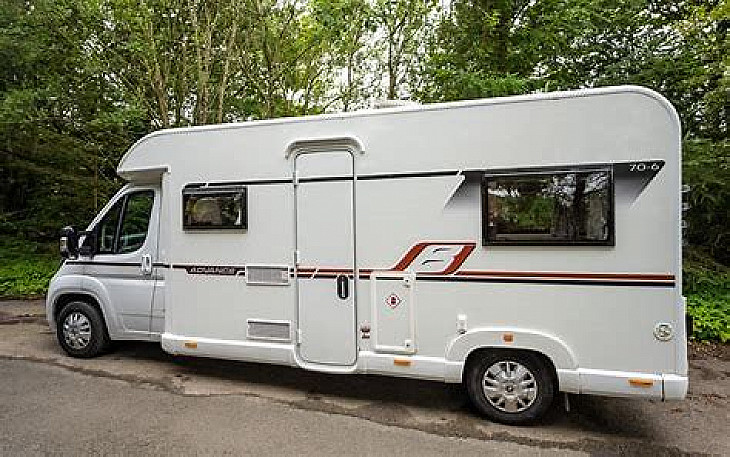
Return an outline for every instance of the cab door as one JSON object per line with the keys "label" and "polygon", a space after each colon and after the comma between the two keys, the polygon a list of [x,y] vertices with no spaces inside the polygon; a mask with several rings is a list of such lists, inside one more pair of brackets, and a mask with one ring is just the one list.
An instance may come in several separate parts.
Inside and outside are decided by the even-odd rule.
{"label": "cab door", "polygon": [[153,274],[153,266],[157,256],[157,250],[159,202],[159,190],[155,188],[134,188],[121,195],[94,227],[95,242],[94,255],[86,262],[86,273],[100,282],[107,293],[114,313],[122,331],[131,337],[146,337],[150,333],[152,304],[156,280]]}

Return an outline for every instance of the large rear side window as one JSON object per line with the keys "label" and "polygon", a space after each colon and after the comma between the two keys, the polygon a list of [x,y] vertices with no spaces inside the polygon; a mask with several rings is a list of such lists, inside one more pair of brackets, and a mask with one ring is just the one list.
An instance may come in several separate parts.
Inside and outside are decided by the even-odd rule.
{"label": "large rear side window", "polygon": [[578,244],[583,245],[614,245],[612,172],[608,169],[591,170],[574,170],[554,172],[499,174],[485,176],[483,187],[483,244],[546,245]]}

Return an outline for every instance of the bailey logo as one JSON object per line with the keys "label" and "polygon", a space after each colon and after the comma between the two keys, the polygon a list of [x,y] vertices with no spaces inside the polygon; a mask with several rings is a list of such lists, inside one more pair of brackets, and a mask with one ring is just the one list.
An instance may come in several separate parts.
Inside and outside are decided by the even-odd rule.
{"label": "bailey logo", "polygon": [[435,274],[443,275],[455,273],[475,248],[476,243],[472,242],[422,242],[413,246],[398,263],[392,270],[403,271],[407,269],[418,273]]}
{"label": "bailey logo", "polygon": [[386,303],[391,309],[395,309],[402,301],[400,297],[396,294],[392,293],[386,297]]}

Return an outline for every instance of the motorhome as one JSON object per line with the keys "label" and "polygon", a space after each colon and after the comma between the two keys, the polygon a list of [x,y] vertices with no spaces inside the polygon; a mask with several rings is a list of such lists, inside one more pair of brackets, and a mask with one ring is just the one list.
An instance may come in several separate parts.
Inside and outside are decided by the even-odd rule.
{"label": "motorhome", "polygon": [[559,392],[682,400],[687,390],[685,307],[681,291],[681,178],[680,123],[674,108],[660,94],[637,86],[605,88],[165,130],[147,135],[129,149],[117,169],[127,182],[83,232],[65,228],[61,241],[65,261],[51,282],[47,300],[47,318],[63,349],[73,357],[90,357],[102,353],[113,340],[157,340],[171,354],[279,364],[328,373],[397,376],[463,384],[477,409],[490,419],[507,423],[531,422],[541,416]]}

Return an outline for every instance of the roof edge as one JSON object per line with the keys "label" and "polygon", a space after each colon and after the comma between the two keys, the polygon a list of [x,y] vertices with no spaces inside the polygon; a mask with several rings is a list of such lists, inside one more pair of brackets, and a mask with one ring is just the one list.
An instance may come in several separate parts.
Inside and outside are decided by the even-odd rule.
{"label": "roof edge", "polygon": [[192,132],[250,128],[257,126],[299,123],[323,120],[333,120],[386,115],[394,113],[421,112],[437,111],[458,108],[521,103],[533,101],[554,100],[586,97],[596,95],[605,95],[625,93],[634,93],[651,98],[663,107],[672,121],[678,127],[678,136],[681,135],[681,122],[676,110],[670,102],[658,92],[642,86],[632,85],[622,85],[597,88],[588,88],[566,91],[560,91],[491,98],[438,103],[379,109],[367,109],[349,112],[332,113],[308,116],[290,117],[220,124],[216,124],[159,130],[146,135],[135,142],[122,157],[117,168],[117,174],[133,172],[132,170],[124,171],[124,163],[132,153],[144,143],[156,137],[192,133]]}

